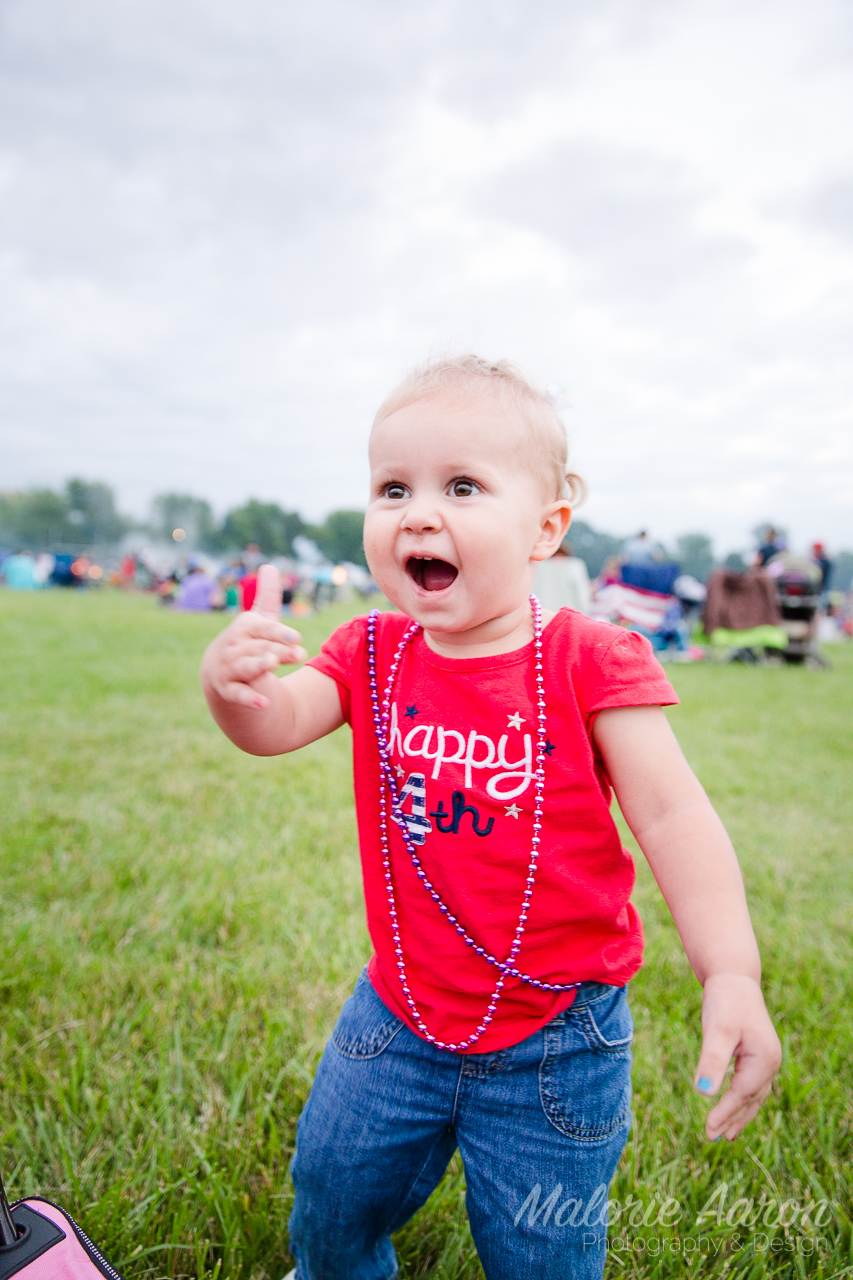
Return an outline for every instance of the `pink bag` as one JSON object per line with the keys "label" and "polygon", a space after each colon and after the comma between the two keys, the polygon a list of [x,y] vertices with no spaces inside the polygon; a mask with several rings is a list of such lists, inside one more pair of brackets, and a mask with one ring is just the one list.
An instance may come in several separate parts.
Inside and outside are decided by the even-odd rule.
{"label": "pink bag", "polygon": [[9,1205],[0,1179],[0,1280],[18,1276],[24,1280],[124,1280],[121,1276],[68,1214],[48,1201],[35,1197]]}

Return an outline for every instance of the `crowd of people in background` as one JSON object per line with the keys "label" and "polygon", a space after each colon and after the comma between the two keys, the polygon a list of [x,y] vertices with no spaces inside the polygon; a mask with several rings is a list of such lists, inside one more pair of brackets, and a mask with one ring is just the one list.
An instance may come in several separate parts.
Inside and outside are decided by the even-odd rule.
{"label": "crowd of people in background", "polygon": [[[853,591],[833,588],[832,563],[822,542],[815,542],[806,556],[792,552],[783,533],[770,525],[758,531],[757,546],[750,562],[716,568],[705,582],[686,572],[645,529],[628,538],[593,578],[568,539],[553,557],[539,565],[533,586],[545,609],[556,610],[565,605],[594,618],[618,623],[645,634],[663,660],[696,661],[716,646],[737,654],[778,652],[818,660],[817,642],[853,639]],[[196,551],[165,563],[160,552],[137,551],[100,563],[91,555],[22,551],[0,555],[0,581],[13,590],[36,590],[51,586],[105,587],[152,593],[168,608],[191,613],[218,611],[233,613],[252,608],[257,587],[257,570],[266,558],[257,543],[249,543],[242,552],[218,558]],[[282,611],[305,616],[353,593],[368,598],[377,587],[362,565],[328,563],[313,544],[303,541],[304,558],[273,557],[283,576]]]}
{"label": "crowd of people in background", "polygon": [[823,543],[815,542],[807,556],[790,551],[784,535],[772,527],[762,528],[751,564],[716,567],[705,583],[685,571],[645,529],[625,540],[616,555],[607,557],[598,575],[591,581],[584,561],[574,555],[568,539],[554,557],[539,566],[533,588],[546,608],[553,609],[566,605],[597,619],[622,625],[647,636],[661,660],[694,661],[717,655],[729,660],[802,662],[815,666],[826,665],[818,644],[853,639],[853,591],[832,589],[832,565]]}
{"label": "crowd of people in background", "polygon": [[[257,569],[266,559],[258,545],[250,542],[241,553],[218,558],[198,552],[182,556],[175,565],[164,565],[158,553],[132,552],[101,565],[91,556],[21,550],[0,557],[0,582],[12,590],[37,590],[49,587],[109,587],[153,594],[167,607],[184,612],[224,611],[230,613],[251,609],[257,591]],[[283,575],[282,609],[298,615],[310,613],[354,592],[366,598],[377,589],[365,568],[354,564],[331,565],[318,555],[307,561],[284,557],[272,558]]]}
{"label": "crowd of people in background", "polygon": [[[257,591],[257,571],[264,558],[257,544],[249,544],[241,556],[231,558],[218,572],[196,556],[190,556],[186,563],[186,572],[181,579],[176,572],[159,584],[158,591],[162,601],[182,611],[195,612],[221,610],[231,613],[252,609]],[[318,586],[316,577],[299,573],[295,564],[280,564],[283,584],[282,605],[284,611],[292,612],[296,591],[302,586],[306,599],[304,607],[317,606]],[[347,574],[342,580],[341,586],[349,579]]]}

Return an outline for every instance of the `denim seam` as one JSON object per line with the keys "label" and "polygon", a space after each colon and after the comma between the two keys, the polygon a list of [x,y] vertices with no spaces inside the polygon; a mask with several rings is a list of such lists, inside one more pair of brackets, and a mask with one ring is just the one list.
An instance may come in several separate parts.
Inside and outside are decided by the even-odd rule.
{"label": "denim seam", "polygon": [[[633,1032],[626,1037],[611,1041],[606,1038],[597,1024],[591,1010],[584,1021],[591,1025],[592,1034],[595,1038],[595,1047],[601,1051],[618,1054],[631,1045],[633,1040]],[[584,1028],[584,1033],[587,1034],[588,1028]]]}
{"label": "denim seam", "polygon": [[567,1015],[574,1011],[579,1011],[590,1007],[612,997],[614,991],[622,991],[623,987],[610,987],[609,989],[592,998],[574,1002],[564,1011]]}
{"label": "denim seam", "polygon": [[[568,1121],[561,1112],[556,1095],[549,1092],[549,1060],[557,1056],[556,1038],[553,1034],[549,1036],[546,1028],[538,1073],[539,1095],[541,1108],[549,1124],[562,1135],[581,1145],[603,1145],[631,1118],[630,1101],[618,1113],[599,1124],[582,1129]],[[624,1051],[614,1053],[596,1046],[603,1056],[627,1057]]]}
{"label": "denim seam", "polygon": [[463,1070],[464,1063],[460,1056],[457,1065],[457,1082],[454,1094],[453,1104],[451,1109],[450,1122],[451,1127],[455,1128],[455,1124],[460,1094],[464,1077]]}
{"label": "denim seam", "polygon": [[[428,1166],[432,1156],[442,1139],[444,1133],[439,1133],[432,1145],[427,1156],[415,1175],[412,1179],[406,1191],[405,1196],[401,1202],[400,1209],[401,1215],[405,1213],[408,1202],[420,1178]],[[407,1214],[403,1221],[408,1221],[412,1214]],[[391,1227],[392,1232],[399,1228]]]}
{"label": "denim seam", "polygon": [[[369,1060],[378,1057],[387,1050],[393,1040],[406,1025],[398,1019],[398,1023],[383,1040],[378,1034],[368,1042],[361,1044],[350,1040],[343,1045],[337,1042],[334,1031],[329,1041],[340,1055],[347,1059],[357,1061]],[[389,1030],[392,1024],[387,1024],[383,1030],[383,1034]]]}
{"label": "denim seam", "polygon": [[629,1106],[620,1111],[611,1121],[595,1127],[582,1129],[569,1123],[557,1113],[551,1114],[543,1100],[543,1110],[548,1123],[564,1137],[581,1145],[602,1145],[609,1140],[630,1120],[631,1112]]}

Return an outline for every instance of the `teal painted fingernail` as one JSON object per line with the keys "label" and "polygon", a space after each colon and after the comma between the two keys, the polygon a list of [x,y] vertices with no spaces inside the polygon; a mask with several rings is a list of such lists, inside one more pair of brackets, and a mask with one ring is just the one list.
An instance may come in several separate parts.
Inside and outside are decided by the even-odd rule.
{"label": "teal painted fingernail", "polygon": [[721,1140],[722,1134],[720,1134],[712,1141],[715,1143],[719,1142]]}
{"label": "teal painted fingernail", "polygon": [[697,1088],[703,1092],[710,1092],[712,1088],[712,1080],[706,1076],[701,1076],[697,1082]]}

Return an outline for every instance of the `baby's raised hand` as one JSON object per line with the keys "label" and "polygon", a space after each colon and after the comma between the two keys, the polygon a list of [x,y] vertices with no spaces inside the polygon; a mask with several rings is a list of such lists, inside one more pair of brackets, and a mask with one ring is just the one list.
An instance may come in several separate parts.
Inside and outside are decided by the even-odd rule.
{"label": "baby's raised hand", "polygon": [[766,1009],[759,983],[746,975],[722,973],[712,975],[705,981],[702,1012],[703,1044],[696,1076],[696,1089],[708,1096],[716,1094],[720,1088],[731,1059],[735,1057],[735,1069],[729,1088],[706,1118],[706,1136],[715,1142],[721,1136],[733,1140],[757,1113],[762,1101],[768,1094],[781,1061],[781,1045]]}
{"label": "baby's raised hand", "polygon": [[209,647],[202,662],[202,674],[205,687],[213,691],[224,701],[259,710],[271,705],[263,690],[270,673],[279,666],[304,661],[308,655],[299,643],[301,637],[298,632],[280,622],[282,595],[282,578],[278,570],[269,564],[259,569],[257,593],[252,609],[237,616]]}

